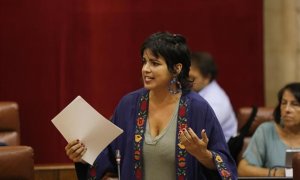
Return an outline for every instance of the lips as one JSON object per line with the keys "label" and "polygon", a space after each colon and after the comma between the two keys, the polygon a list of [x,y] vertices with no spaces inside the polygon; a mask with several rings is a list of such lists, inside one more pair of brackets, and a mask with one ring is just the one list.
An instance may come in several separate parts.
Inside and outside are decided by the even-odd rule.
{"label": "lips", "polygon": [[293,117],[287,116],[283,116],[284,121],[292,121],[293,119]]}
{"label": "lips", "polygon": [[149,82],[155,78],[148,76],[144,76],[144,80],[145,82]]}

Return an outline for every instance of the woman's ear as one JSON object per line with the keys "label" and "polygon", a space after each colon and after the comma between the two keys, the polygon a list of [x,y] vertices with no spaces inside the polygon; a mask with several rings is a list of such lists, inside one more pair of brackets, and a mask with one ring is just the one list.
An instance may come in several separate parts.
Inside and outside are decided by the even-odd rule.
{"label": "woman's ear", "polygon": [[174,71],[177,76],[181,71],[182,69],[182,64],[180,63],[176,64],[174,66]]}

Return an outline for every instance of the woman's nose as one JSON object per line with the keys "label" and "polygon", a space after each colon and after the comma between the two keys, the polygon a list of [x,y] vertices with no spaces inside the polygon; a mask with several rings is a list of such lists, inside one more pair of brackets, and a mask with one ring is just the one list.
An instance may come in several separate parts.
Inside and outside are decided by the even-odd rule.
{"label": "woman's nose", "polygon": [[285,108],[286,111],[290,111],[292,108],[290,103],[287,103],[286,107]]}
{"label": "woman's nose", "polygon": [[151,71],[149,63],[145,63],[142,68],[142,71],[148,72]]}

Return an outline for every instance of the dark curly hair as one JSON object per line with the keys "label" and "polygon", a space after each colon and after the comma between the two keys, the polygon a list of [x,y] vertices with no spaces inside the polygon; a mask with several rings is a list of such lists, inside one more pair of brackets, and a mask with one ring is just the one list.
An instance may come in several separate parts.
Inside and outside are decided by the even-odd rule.
{"label": "dark curly hair", "polygon": [[189,70],[191,65],[190,56],[190,52],[188,47],[186,43],[185,37],[179,34],[172,34],[168,32],[159,32],[152,34],[150,37],[145,40],[141,47],[140,53],[142,58],[145,49],[149,49],[152,51],[153,55],[157,57],[162,56],[166,61],[167,66],[170,73],[174,74],[175,73],[174,66],[179,63],[183,64],[182,65],[182,69],[180,73],[178,75],[178,80],[181,84],[183,92],[184,91],[188,91],[192,88],[192,83],[189,79]]}
{"label": "dark curly hair", "polygon": [[292,83],[288,84],[281,89],[278,93],[277,97],[278,99],[278,103],[275,109],[274,110],[274,114],[273,112],[274,118],[276,123],[280,124],[281,118],[281,112],[280,108],[282,100],[283,94],[286,90],[290,91],[294,96],[299,103],[300,101],[300,83],[298,82],[294,82],[296,83]]}

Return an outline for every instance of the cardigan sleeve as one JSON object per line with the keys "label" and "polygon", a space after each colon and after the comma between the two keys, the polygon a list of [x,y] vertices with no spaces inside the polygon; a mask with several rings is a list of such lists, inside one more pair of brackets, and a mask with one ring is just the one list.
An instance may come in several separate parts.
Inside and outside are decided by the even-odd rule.
{"label": "cardigan sleeve", "polygon": [[202,97],[198,96],[199,97],[191,97],[191,101],[190,124],[196,131],[198,136],[201,137],[201,133],[202,129],[205,129],[209,140],[208,146],[207,148],[212,152],[213,156],[213,160],[217,169],[212,171],[206,168],[204,173],[209,177],[213,174],[214,176],[218,174],[219,175],[217,179],[237,179],[237,172],[236,165],[234,160],[230,154],[223,132],[219,122],[212,108]]}
{"label": "cardigan sleeve", "polygon": [[208,131],[209,131],[208,136],[209,140],[208,149],[212,152],[215,165],[222,180],[223,179],[237,179],[237,172],[236,165],[234,160],[230,154],[224,135],[221,127],[218,120],[211,107],[209,106],[208,105],[206,116],[207,123],[206,123]]}

